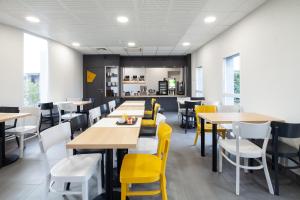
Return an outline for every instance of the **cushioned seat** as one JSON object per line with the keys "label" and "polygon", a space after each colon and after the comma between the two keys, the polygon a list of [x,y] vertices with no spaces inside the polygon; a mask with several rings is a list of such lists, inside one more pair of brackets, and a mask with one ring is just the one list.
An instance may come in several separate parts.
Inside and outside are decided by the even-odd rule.
{"label": "cushioned seat", "polygon": [[[240,151],[240,157],[255,158],[257,158],[262,157],[262,153],[263,153],[261,148],[255,144],[246,139],[241,139],[240,142],[239,153]],[[236,139],[224,139],[226,140],[221,140],[219,141],[219,145],[228,152],[233,155],[236,155]]]}
{"label": "cushioned seat", "polygon": [[141,125],[144,126],[150,127],[149,126],[155,127],[156,125],[155,120],[149,119],[145,120],[142,120],[142,121]]}

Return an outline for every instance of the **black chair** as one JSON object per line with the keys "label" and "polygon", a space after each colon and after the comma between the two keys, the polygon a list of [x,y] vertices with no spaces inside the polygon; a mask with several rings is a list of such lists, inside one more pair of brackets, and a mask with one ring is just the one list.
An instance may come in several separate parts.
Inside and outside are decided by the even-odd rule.
{"label": "black chair", "polygon": [[290,169],[295,169],[300,168],[300,145],[298,149],[287,144],[279,140],[279,138],[288,138],[293,139],[300,138],[300,124],[296,124],[280,122],[273,122],[271,123],[272,131],[272,139],[267,148],[267,153],[272,155],[272,165],[274,169],[274,176],[275,182],[274,187],[275,185],[274,191],[275,195],[279,195],[279,180],[278,176],[279,170],[278,158],[280,157],[285,158],[289,160],[295,164],[294,166],[282,166],[283,168]]}
{"label": "black chair", "polygon": [[204,101],[205,99],[205,97],[191,97],[191,100],[197,100]]}
{"label": "black chair", "polygon": [[[54,126],[55,124],[55,122],[57,122],[59,118],[59,113],[57,106],[54,106],[53,102],[48,102],[50,103],[40,103],[39,106],[42,112],[41,111],[41,116],[40,120],[39,129],[41,132],[41,128],[42,124],[51,124],[51,126]],[[50,113],[48,114],[43,114],[43,111],[47,111]]]}
{"label": "black chair", "polygon": [[[5,113],[19,113],[19,108],[17,107],[0,107],[0,112]],[[17,119],[15,119],[13,124],[11,125],[5,125],[5,130],[12,128],[15,128],[17,124]]]}
{"label": "black chair", "polygon": [[182,122],[182,128],[184,125],[185,131],[185,133],[187,133],[187,129],[190,128],[194,128],[195,126],[195,121],[196,123],[195,116],[195,111],[194,109],[196,105],[201,105],[201,101],[185,101],[185,110],[181,113],[182,117],[181,116]]}
{"label": "black chair", "polygon": [[154,112],[155,104],[159,102],[155,101],[152,106],[151,111],[152,109],[152,114],[145,114],[143,118],[144,119],[154,119]]}
{"label": "black chair", "polygon": [[[80,115],[76,117],[75,117],[70,120],[71,128],[71,139],[73,139],[76,132],[77,131],[83,131],[87,129],[88,127],[88,122],[87,115]],[[102,154],[101,165],[101,172],[102,186],[104,189],[104,158],[105,150],[99,149],[100,150],[96,149],[74,149],[73,152],[74,155],[79,154],[87,154],[96,153],[100,153]],[[68,187],[69,189],[69,184]]]}
{"label": "black chair", "polygon": [[116,104],[116,107],[120,106],[123,102],[124,101],[120,98],[116,98],[115,100]]}
{"label": "black chair", "polygon": [[110,113],[109,108],[107,104],[107,103],[100,105],[101,116],[102,118],[105,117]]}

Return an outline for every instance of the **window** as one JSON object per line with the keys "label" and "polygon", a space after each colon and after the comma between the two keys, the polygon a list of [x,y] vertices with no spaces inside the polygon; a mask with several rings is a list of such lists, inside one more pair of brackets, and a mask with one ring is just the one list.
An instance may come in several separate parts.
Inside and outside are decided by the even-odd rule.
{"label": "window", "polygon": [[28,34],[24,34],[24,105],[35,105],[46,98],[47,94],[47,86],[48,54],[48,44],[47,40]]}
{"label": "window", "polygon": [[228,57],[224,59],[224,79],[223,96],[223,100],[225,105],[229,105],[238,104],[240,103],[240,56],[239,54],[235,54],[235,55]]}
{"label": "window", "polygon": [[200,65],[199,67],[196,67],[196,87],[195,96],[198,97],[202,97],[204,96],[203,91],[203,69]]}

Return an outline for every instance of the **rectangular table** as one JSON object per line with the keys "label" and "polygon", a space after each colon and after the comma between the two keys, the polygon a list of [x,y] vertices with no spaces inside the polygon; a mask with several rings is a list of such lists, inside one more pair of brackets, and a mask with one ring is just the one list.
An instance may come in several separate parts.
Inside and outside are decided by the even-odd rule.
{"label": "rectangular table", "polygon": [[122,125],[114,127],[110,127],[110,125],[104,122],[102,126],[92,127],[88,129],[67,144],[67,148],[74,149],[106,149],[106,193],[102,194],[94,199],[101,200],[107,200],[120,199],[120,192],[113,191],[113,149],[123,149],[136,148],[138,141],[139,134],[141,125],[141,120],[138,120],[138,126],[128,127],[123,127]]}
{"label": "rectangular table", "polygon": [[115,110],[108,115],[108,117],[117,117],[119,118],[123,116],[124,115],[130,116],[133,117],[143,117],[144,115],[144,109],[136,110],[123,110],[117,109]]}
{"label": "rectangular table", "polygon": [[273,117],[255,113],[199,113],[198,117],[200,117],[201,125],[201,155],[205,157],[205,130],[204,132],[205,121],[210,122],[212,125],[212,171],[216,172],[217,170],[217,125],[220,124],[230,124],[234,122],[265,123],[263,122],[274,121],[284,121]]}
{"label": "rectangular table", "polygon": [[12,163],[18,159],[18,156],[16,155],[5,155],[5,122],[11,120],[13,120],[25,117],[30,116],[30,113],[0,113],[0,146],[1,144],[0,151],[0,167],[2,167],[8,165]]}
{"label": "rectangular table", "polygon": [[61,104],[64,103],[73,103],[76,107],[77,105],[77,110],[78,114],[80,111],[80,107],[86,105],[93,103],[90,101],[64,101],[62,102],[56,102],[55,105]]}
{"label": "rectangular table", "polygon": [[141,101],[126,101],[120,106],[145,106],[145,101],[143,100],[139,100]]}

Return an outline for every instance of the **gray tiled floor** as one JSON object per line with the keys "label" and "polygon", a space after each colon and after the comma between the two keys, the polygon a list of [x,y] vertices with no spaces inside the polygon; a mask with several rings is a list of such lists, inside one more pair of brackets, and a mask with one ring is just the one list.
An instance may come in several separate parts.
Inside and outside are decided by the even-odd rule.
{"label": "gray tiled floor", "polygon": [[[200,146],[192,146],[194,135],[194,130],[190,130],[186,135],[183,130],[179,128],[177,121],[177,115],[173,113],[167,113],[168,122],[173,126],[173,132],[167,170],[168,194],[170,200],[193,200],[204,199],[215,200],[220,199],[224,200],[239,199],[245,200],[278,199],[300,199],[300,186],[292,180],[288,178],[282,177],[281,186],[281,197],[274,197],[268,193],[264,176],[261,170],[250,174],[241,173],[241,189],[239,198],[234,194],[235,184],[235,168],[224,161],[224,168],[222,174],[214,173],[211,172],[211,156],[210,135],[207,135],[207,156],[203,158],[200,154]],[[0,169],[0,199],[7,200],[38,200],[43,199],[46,169],[45,161],[39,150],[37,140],[33,140],[27,144],[25,151],[25,158],[16,162],[10,166]],[[48,199],[65,199],[76,200],[81,198],[78,196],[72,196],[64,197],[54,194],[49,194]],[[95,181],[91,180],[90,184],[91,190],[90,199],[95,195]],[[62,146],[55,150],[56,155],[62,155],[64,151]],[[136,197],[130,199],[160,199],[160,197],[148,197],[140,198]],[[78,185],[73,185],[72,188],[78,188]]]}

